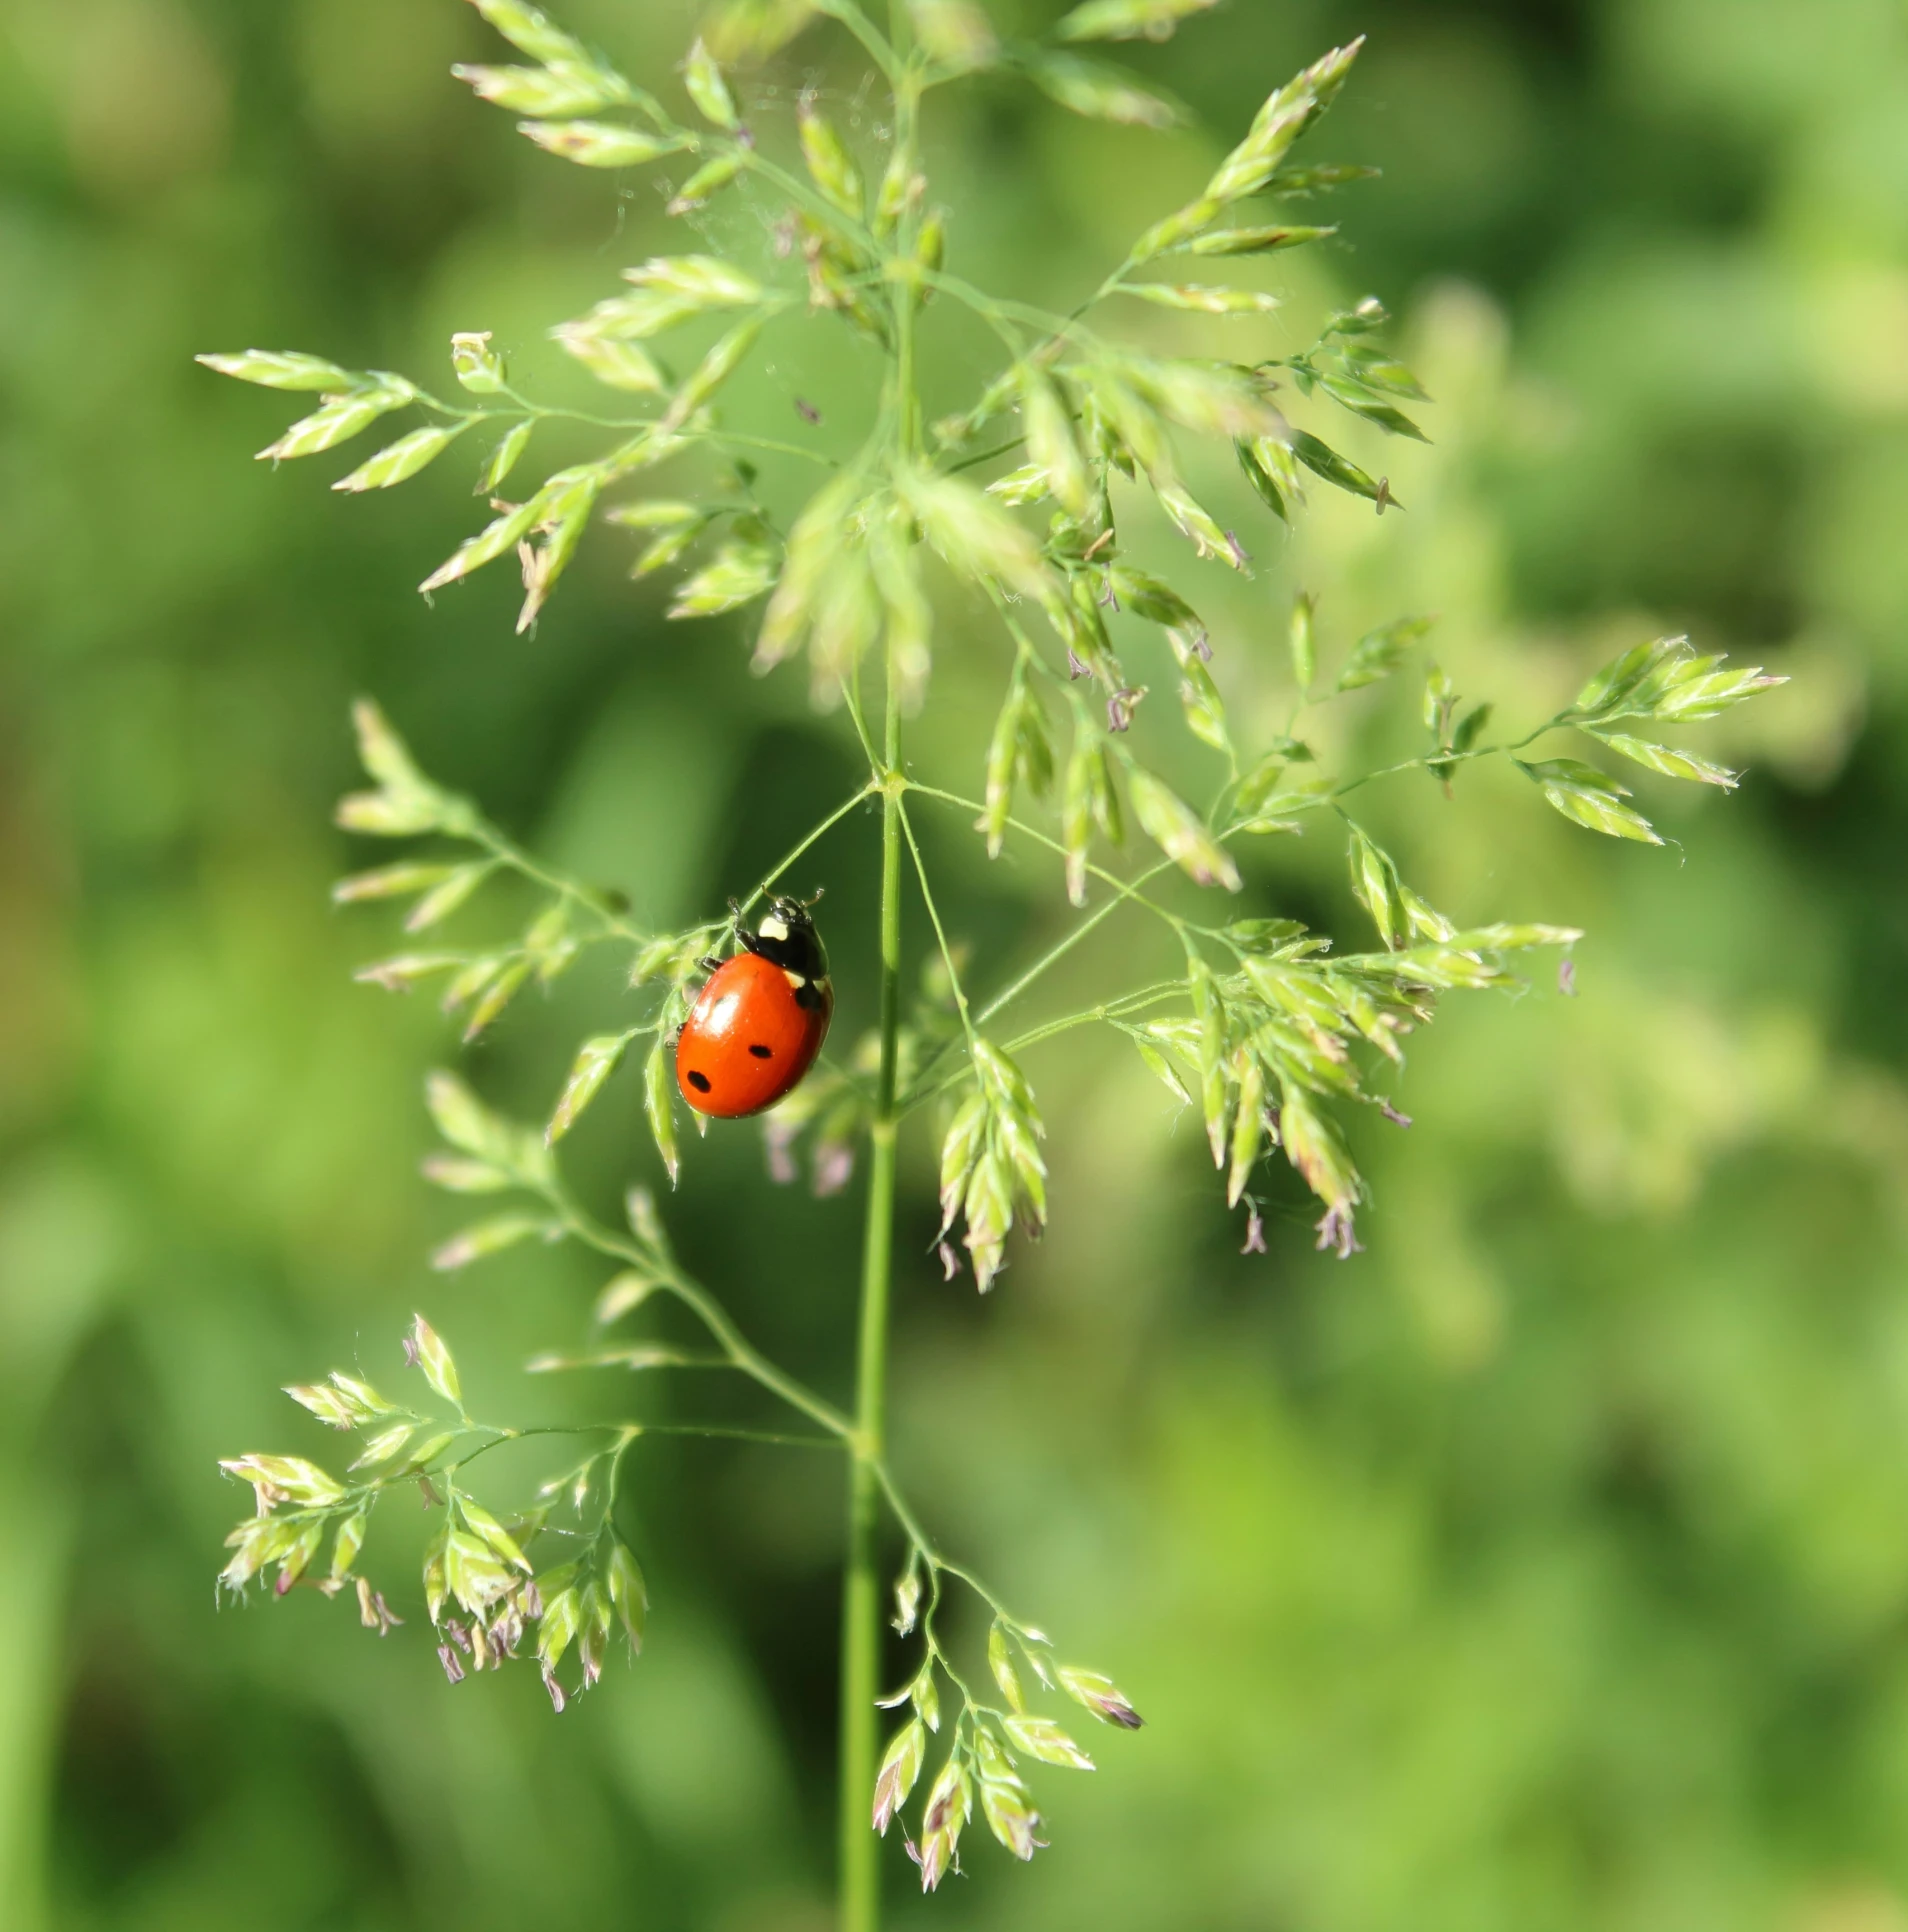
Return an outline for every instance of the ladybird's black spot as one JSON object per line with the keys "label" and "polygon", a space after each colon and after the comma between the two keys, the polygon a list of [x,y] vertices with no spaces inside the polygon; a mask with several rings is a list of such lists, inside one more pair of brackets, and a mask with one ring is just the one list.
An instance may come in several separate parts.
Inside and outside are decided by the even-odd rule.
{"label": "ladybird's black spot", "polygon": [[688,1082],[699,1093],[708,1093],[711,1088],[711,1083],[707,1076],[699,1071],[691,1071],[687,1075]]}
{"label": "ladybird's black spot", "polygon": [[751,1044],[748,1050],[751,1055],[759,1059],[766,1060],[772,1057],[772,1051],[770,1046],[759,1044]]}

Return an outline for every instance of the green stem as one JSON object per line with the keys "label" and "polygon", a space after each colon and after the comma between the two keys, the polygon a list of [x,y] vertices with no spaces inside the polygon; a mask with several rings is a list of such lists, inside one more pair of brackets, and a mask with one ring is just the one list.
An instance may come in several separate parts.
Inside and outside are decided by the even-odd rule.
{"label": "green stem", "polygon": [[944,474],[954,475],[973,468],[979,467],[1022,448],[1026,440],[1023,435],[995,447],[944,466]]}
{"label": "green stem", "polygon": [[826,225],[844,234],[870,253],[877,252],[873,238],[861,223],[844,214],[842,210],[798,177],[752,148],[746,154],[746,165],[751,172],[770,182],[782,193],[817,217]]}
{"label": "green stem", "polygon": [[816,826],[784,856],[740,905],[742,913],[749,911],[804,854],[838,823],[859,807],[878,788],[873,778]]}
{"label": "green stem", "polygon": [[833,1451],[841,1449],[841,1440],[833,1436],[804,1435],[752,1429],[746,1427],[697,1423],[664,1423],[647,1422],[631,1426],[635,1433],[644,1435],[736,1441],[757,1445],[796,1448],[809,1448]]}
{"label": "green stem", "polygon": [[881,35],[854,0],[820,0],[816,10],[835,19],[851,32],[891,84],[897,79],[898,69],[895,46]]}
{"label": "green stem", "polygon": [[467,837],[491,853],[493,859],[557,895],[580,904],[602,921],[606,932],[640,945],[652,936],[632,926],[618,914],[604,894],[544,867],[488,821],[475,816],[464,830]]}
{"label": "green stem", "polygon": [[975,1034],[968,1001],[960,980],[957,963],[931,889],[925,861],[903,803],[900,808],[901,825],[912,859],[918,885],[936,937],[964,1033],[971,1049],[975,1043]]}
{"label": "green stem", "polygon": [[[742,448],[796,457],[833,470],[841,468],[840,460],[821,451],[782,440],[735,432],[683,428],[671,433],[678,442],[704,444],[718,448]],[[589,412],[537,404],[512,394],[512,400],[520,403],[524,416],[533,421],[564,421],[630,434],[655,429],[657,417],[609,417]],[[497,418],[502,412],[460,413],[427,398],[419,399],[451,414],[467,414],[470,423]]]}
{"label": "green stem", "polygon": [[651,1271],[661,1287],[693,1313],[739,1371],[844,1442],[852,1438],[855,1425],[834,1406],[782,1370],[753,1347],[714,1297],[665,1257],[601,1224],[580,1207],[560,1186],[553,1185],[544,1192],[571,1234],[599,1252]]}
{"label": "green stem", "polygon": [[[1112,887],[1119,898],[1143,907],[1178,932],[1186,930],[1190,923],[1141,893],[1135,886],[1095,864],[1089,864],[1086,869],[1089,875]],[[981,802],[938,788],[909,781],[906,789],[919,795],[979,814],[986,809]],[[1007,829],[1026,837],[1064,857],[1067,849],[1063,844],[1011,815],[1006,822]],[[1170,861],[1153,866],[1143,877],[1149,878],[1173,869]]]}
{"label": "green stem", "polygon": [[[1059,1034],[1090,1024],[1117,1022],[1167,998],[1187,994],[1187,981],[1179,979],[1158,983],[1089,1008],[1060,1017],[1024,1032],[1005,1042],[1002,1050],[1012,1056]],[[964,1081],[969,1076],[964,1069],[934,1080],[931,1066],[901,1100],[902,1117]]]}
{"label": "green stem", "polygon": [[[980,1017],[980,1023],[984,1024],[1013,1002],[1125,902],[1122,895],[1106,900],[1029,967],[1011,984],[988,1003]],[[1172,861],[1162,860],[1141,874],[1132,882],[1135,889],[1172,868]]]}
{"label": "green stem", "polygon": [[[884,1485],[888,1336],[892,1282],[896,1180],[897,1078],[901,1007],[900,971],[902,792],[898,685],[892,662],[887,666],[883,755],[875,765],[883,799],[879,993],[880,1059],[872,1123],[858,1331],[855,1424],[849,1475],[847,1552],[842,1602],[839,1818],[839,1924],[842,1932],[877,1932],[880,1916],[880,1841],[871,1828],[870,1811],[876,1766],[881,1633],[879,1534]],[[915,292],[904,284],[896,289],[894,369],[889,412],[897,464],[911,461],[916,449]],[[908,16],[898,4],[892,11],[900,61],[887,69],[894,95],[897,162],[912,167],[916,140],[915,76],[906,61]],[[894,238],[893,261],[913,257],[916,220],[905,213]],[[868,738],[857,704],[852,711],[865,746]]]}
{"label": "green stem", "polygon": [[843,1597],[840,1786],[840,1925],[843,1932],[874,1932],[879,1922],[879,1842],[868,1818],[875,1772],[881,1624],[878,1537],[884,1472],[888,1327],[892,1280],[895,1192],[896,1097],[900,1009],[901,799],[894,775],[899,761],[898,693],[891,676],[887,695],[884,752],[889,778],[884,788],[880,920],[880,1064],[872,1129],[858,1343],[856,1406],[848,1505],[848,1554]]}
{"label": "green stem", "polygon": [[1022,323],[1035,330],[1048,330],[1048,340],[1029,356],[1020,350],[1024,360],[1050,359],[1056,345],[1072,337],[1081,337],[1088,346],[1102,346],[1105,340],[1073,318],[1037,306],[991,296],[961,278],[938,271],[923,271],[923,284],[945,293],[985,319],[1000,332],[1002,324]]}
{"label": "green stem", "polygon": [[1186,996],[1187,982],[1182,978],[1161,982],[1112,999],[1093,1008],[1059,1017],[1020,1033],[1006,1043],[1004,1051],[1017,1054],[1052,1037],[1081,1026],[1117,1021],[1168,998]]}

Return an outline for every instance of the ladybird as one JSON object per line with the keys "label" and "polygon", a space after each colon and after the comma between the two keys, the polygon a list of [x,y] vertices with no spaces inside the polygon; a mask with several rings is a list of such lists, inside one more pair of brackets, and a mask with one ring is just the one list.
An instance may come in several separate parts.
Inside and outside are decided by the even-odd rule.
{"label": "ladybird", "polygon": [[777,896],[753,933],[736,923],[738,952],[716,965],[702,988],[676,1041],[676,1071],[682,1097],[693,1110],[722,1119],[749,1116],[776,1104],[803,1078],[820,1051],[832,1016],[833,996],[825,952],[806,905]]}

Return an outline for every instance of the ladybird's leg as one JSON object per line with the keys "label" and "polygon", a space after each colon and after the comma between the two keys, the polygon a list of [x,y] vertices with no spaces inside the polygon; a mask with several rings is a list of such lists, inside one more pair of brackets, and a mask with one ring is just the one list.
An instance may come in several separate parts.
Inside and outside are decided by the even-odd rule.
{"label": "ladybird's leg", "polygon": [[704,954],[697,962],[698,968],[705,972],[713,972],[724,962],[719,956],[712,954]]}
{"label": "ladybird's leg", "polygon": [[736,943],[743,952],[760,953],[759,935],[744,926],[742,909],[739,901],[731,896],[728,902],[731,913],[731,923]]}

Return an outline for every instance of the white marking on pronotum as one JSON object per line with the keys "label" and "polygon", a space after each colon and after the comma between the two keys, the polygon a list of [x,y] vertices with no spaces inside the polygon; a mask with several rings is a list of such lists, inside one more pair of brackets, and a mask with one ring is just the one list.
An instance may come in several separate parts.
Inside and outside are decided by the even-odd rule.
{"label": "white marking on pronotum", "polygon": [[804,987],[807,983],[805,978],[792,970],[784,968],[784,975],[791,987],[798,990]]}
{"label": "white marking on pronotum", "polygon": [[779,917],[772,915],[761,920],[758,930],[758,936],[774,941],[786,941],[789,935],[786,923]]}

